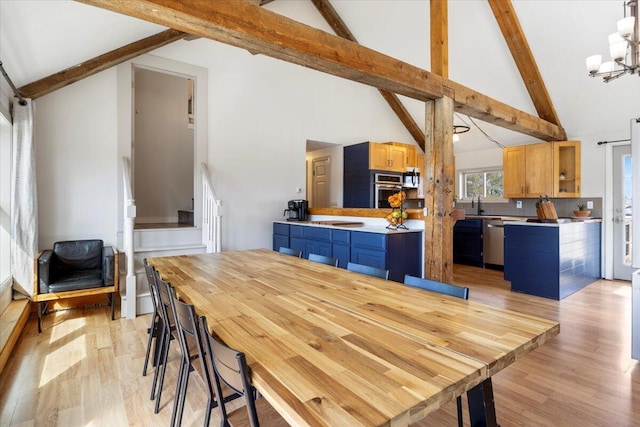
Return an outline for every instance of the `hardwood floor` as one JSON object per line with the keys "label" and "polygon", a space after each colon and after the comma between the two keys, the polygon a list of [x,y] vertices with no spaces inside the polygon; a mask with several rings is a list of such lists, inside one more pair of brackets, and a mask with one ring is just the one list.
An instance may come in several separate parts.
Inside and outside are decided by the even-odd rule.
{"label": "hardwood floor", "polygon": [[[502,280],[502,272],[457,265],[454,269],[454,283],[470,287],[470,299],[559,321],[561,325],[560,335],[527,355],[493,377],[494,390],[498,420],[502,426],[624,426],[640,425],[640,366],[630,358],[630,282],[599,281],[560,302],[511,292],[508,283]],[[145,378],[141,375],[149,316],[111,321],[108,306],[90,309],[62,311],[45,316],[43,334],[37,334],[35,316],[31,317],[0,379],[0,426],[152,426],[169,424],[179,355],[174,347],[168,367],[160,414],[153,414],[153,402],[149,400],[153,370]],[[202,425],[206,396],[203,384],[196,374],[190,381],[183,426]],[[451,402],[421,422],[420,426],[456,425],[455,402]],[[465,426],[469,422],[465,408]],[[219,424],[214,417],[211,426]]]}

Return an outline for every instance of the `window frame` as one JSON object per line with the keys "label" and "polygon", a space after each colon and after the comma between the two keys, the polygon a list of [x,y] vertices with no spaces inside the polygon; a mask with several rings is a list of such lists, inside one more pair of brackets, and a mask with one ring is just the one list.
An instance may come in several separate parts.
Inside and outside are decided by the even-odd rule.
{"label": "window frame", "polygon": [[[456,194],[458,194],[457,200],[463,202],[471,202],[473,196],[468,196],[466,190],[466,174],[483,173],[483,194],[481,195],[483,202],[494,203],[508,203],[509,199],[504,198],[504,172],[502,166],[491,166],[493,167],[474,168],[466,169],[457,171],[457,177],[456,182],[457,186],[457,190]],[[487,173],[494,173],[498,172],[502,173],[503,179],[503,197],[486,197],[486,193],[487,189],[486,184],[486,177]]]}

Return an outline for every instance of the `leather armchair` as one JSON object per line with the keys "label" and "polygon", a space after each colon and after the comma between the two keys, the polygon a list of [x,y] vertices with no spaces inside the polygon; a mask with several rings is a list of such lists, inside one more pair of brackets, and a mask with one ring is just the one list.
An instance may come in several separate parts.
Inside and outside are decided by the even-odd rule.
{"label": "leather armchair", "polygon": [[112,309],[112,320],[114,316],[114,295],[117,284],[117,251],[110,246],[104,246],[103,240],[77,240],[73,241],[63,241],[54,243],[53,249],[43,251],[37,262],[38,276],[35,301],[38,301],[38,327],[41,332],[42,301],[46,301],[59,298],[85,295],[97,293],[110,293],[110,301]]}

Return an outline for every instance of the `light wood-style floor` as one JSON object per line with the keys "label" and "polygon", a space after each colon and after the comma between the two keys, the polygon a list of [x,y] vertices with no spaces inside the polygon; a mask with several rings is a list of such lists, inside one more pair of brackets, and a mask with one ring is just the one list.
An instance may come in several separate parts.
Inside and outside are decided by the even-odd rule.
{"label": "light wood-style floor", "polygon": [[[640,426],[640,366],[630,358],[630,282],[599,281],[560,302],[510,292],[508,283],[502,280],[502,272],[455,265],[455,283],[470,287],[470,299],[560,321],[560,335],[494,376],[493,380],[498,420],[502,426]],[[162,408],[159,414],[153,414],[153,402],[148,399],[153,375],[141,376],[150,315],[137,317],[134,321],[123,319],[109,320],[109,307],[51,313],[45,317],[43,334],[37,334],[34,315],[30,320],[0,379],[0,426],[147,426],[168,425],[171,414],[178,361],[177,351],[173,351],[168,367]],[[183,426],[202,425],[206,396],[202,382],[194,375],[190,382]],[[455,403],[451,402],[421,422],[420,426],[456,426]],[[219,425],[215,417],[210,425]],[[465,426],[468,421],[465,408]]]}

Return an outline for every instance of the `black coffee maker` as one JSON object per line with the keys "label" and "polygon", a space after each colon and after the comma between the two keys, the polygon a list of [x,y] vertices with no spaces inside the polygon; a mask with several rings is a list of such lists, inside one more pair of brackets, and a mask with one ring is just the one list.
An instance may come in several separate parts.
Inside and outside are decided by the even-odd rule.
{"label": "black coffee maker", "polygon": [[284,210],[284,214],[288,221],[307,221],[308,204],[308,200],[289,200],[288,203],[288,208]]}

